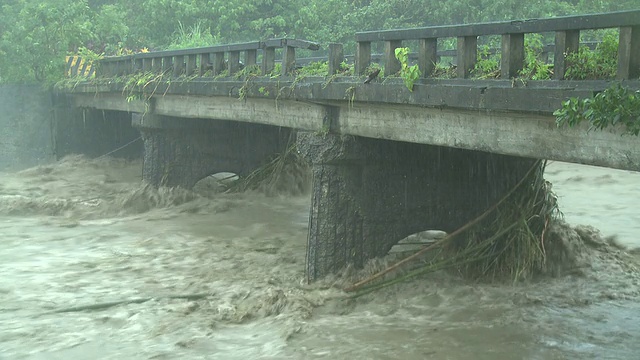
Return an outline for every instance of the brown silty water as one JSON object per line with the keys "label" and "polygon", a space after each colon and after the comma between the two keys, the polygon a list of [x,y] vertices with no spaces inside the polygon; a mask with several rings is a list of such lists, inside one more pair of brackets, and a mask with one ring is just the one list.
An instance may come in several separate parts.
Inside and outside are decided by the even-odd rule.
{"label": "brown silty water", "polygon": [[[267,195],[257,192],[224,194],[213,177],[200,182],[194,191],[147,187],[140,180],[141,163],[107,158],[92,160],[76,155],[55,164],[0,175],[0,358],[5,359],[490,359],[636,359],[640,353],[640,327],[638,319],[640,291],[639,257],[633,249],[640,246],[640,174],[554,162],[547,169],[547,177],[553,184],[568,223],[594,226],[557,226],[554,231],[564,240],[568,265],[562,275],[516,284],[468,282],[451,273],[437,272],[350,301],[341,288],[387,265],[393,257],[371,261],[363,271],[347,271],[309,286],[303,282],[309,196]],[[138,301],[106,307],[59,313],[54,310],[130,300]],[[405,251],[410,245],[397,245],[394,251]]]}

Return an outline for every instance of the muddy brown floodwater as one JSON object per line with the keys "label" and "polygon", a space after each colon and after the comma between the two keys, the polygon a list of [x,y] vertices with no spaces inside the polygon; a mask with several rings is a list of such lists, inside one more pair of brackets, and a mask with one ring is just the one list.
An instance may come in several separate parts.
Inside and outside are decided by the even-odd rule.
{"label": "muddy brown floodwater", "polygon": [[[212,178],[200,183],[195,191],[151,189],[140,182],[141,163],[107,158],[91,160],[75,155],[51,165],[0,175],[0,359],[479,359],[637,359],[640,355],[640,262],[636,251],[623,251],[640,247],[640,174],[629,172],[559,163],[550,164],[546,176],[553,184],[568,223],[589,225],[602,229],[602,237],[592,228],[565,229],[566,235],[583,242],[576,249],[579,266],[562,276],[516,284],[472,284],[442,271],[350,301],[339,289],[357,277],[380,268],[388,259],[373,261],[359,274],[352,271],[306,286],[303,279],[309,196],[265,196],[257,193],[221,194]],[[138,301],[101,308],[58,313],[54,311],[127,300]]]}

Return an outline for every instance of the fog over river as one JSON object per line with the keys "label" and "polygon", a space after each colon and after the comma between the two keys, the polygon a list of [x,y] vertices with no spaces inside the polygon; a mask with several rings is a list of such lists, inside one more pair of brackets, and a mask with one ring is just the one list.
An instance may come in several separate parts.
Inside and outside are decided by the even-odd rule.
{"label": "fog over river", "polygon": [[[640,252],[619,250],[640,248],[640,173],[552,162],[547,169],[547,180],[552,182],[567,223],[589,225],[602,230],[602,237],[592,228],[563,229],[576,245],[572,250],[579,266],[558,277],[516,284],[478,284],[462,280],[451,273],[437,272],[349,301],[340,288],[381,268],[391,259],[374,260],[362,272],[349,271],[308,286],[303,281],[310,196],[266,196],[260,193],[220,194],[213,178],[200,183],[194,191],[175,189],[154,189],[141,183],[141,163],[105,157],[93,160],[74,155],[58,163],[0,175],[0,359],[353,359],[640,359]],[[54,312],[63,309],[130,300],[135,302],[78,311]]]}

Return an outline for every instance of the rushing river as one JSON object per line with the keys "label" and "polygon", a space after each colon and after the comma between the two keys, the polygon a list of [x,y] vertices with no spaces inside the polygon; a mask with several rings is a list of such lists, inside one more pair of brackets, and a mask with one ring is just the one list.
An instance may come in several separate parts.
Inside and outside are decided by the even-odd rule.
{"label": "rushing river", "polygon": [[[306,286],[303,280],[309,196],[267,196],[257,193],[221,194],[214,179],[200,183],[194,191],[153,189],[140,183],[141,163],[107,158],[91,160],[76,155],[55,164],[0,175],[0,359],[12,359],[516,359],[636,359],[640,357],[640,255],[634,249],[640,246],[640,173],[557,163],[549,165],[546,178],[553,183],[567,222],[600,228],[602,237],[593,228],[579,227],[578,233],[589,242],[575,249],[580,266],[562,276],[515,284],[481,284],[464,281],[450,273],[438,272],[349,301],[340,288],[385,265],[385,259],[373,262],[359,274],[353,271]],[[572,229],[566,235],[581,240]],[[98,304],[97,308],[73,309]]]}

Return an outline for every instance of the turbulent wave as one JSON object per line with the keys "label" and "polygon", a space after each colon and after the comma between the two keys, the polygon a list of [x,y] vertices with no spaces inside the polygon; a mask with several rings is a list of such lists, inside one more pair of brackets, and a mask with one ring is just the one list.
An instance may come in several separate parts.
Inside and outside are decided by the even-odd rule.
{"label": "turbulent wave", "polygon": [[[545,245],[546,263],[543,271],[528,279],[515,284],[516,288],[526,289],[537,288],[542,296],[551,302],[561,299],[567,300],[566,296],[571,293],[589,303],[600,299],[612,299],[616,298],[635,299],[640,298],[640,258],[632,251],[617,243],[613,237],[605,237],[596,229],[590,226],[579,225],[574,227],[563,221],[559,221],[552,225],[546,235]],[[434,286],[446,282],[451,286],[463,284],[475,284],[475,286],[506,286],[502,289],[509,292],[510,284],[488,280],[481,282],[464,280],[454,268],[423,275],[366,296],[360,302],[378,301],[380,295],[384,298],[399,293],[429,292],[435,290]],[[346,288],[363,279],[368,278],[390,267],[407,255],[401,252],[368,261],[362,270],[348,267],[339,272],[320,281],[323,285]],[[424,265],[429,260],[426,256],[381,277],[370,284],[376,284],[400,277]]]}
{"label": "turbulent wave", "polygon": [[181,205],[199,198],[198,194],[188,190],[177,188],[155,188],[141,181],[141,162],[104,157],[93,160],[79,154],[66,157],[57,163],[28,169],[15,173],[3,174],[3,183],[0,187],[0,215],[19,216],[32,216],[41,215],[80,218],[93,218],[142,213],[154,209]]}
{"label": "turbulent wave", "polygon": [[143,213],[155,208],[161,208],[178,206],[197,199],[199,197],[195,192],[179,188],[171,188],[163,187],[157,188],[148,184],[143,184],[138,188],[125,195],[120,197],[117,202],[121,204],[122,211],[126,213]]}
{"label": "turbulent wave", "polygon": [[[144,213],[156,209],[180,206],[195,201],[201,203],[197,206],[206,208],[212,205],[218,212],[221,206],[215,202],[229,186],[229,181],[220,181],[212,177],[208,177],[200,181],[193,190],[163,187],[157,188],[143,182],[141,178],[141,162],[106,157],[93,159],[80,155],[71,155],[54,164],[39,166],[14,173],[2,174],[3,182],[0,186],[0,215],[15,216],[34,216],[39,215],[72,217],[81,219]],[[253,191],[271,196],[278,195],[299,195],[308,191],[310,180],[308,168],[299,164],[286,164],[279,173],[258,184]]]}

